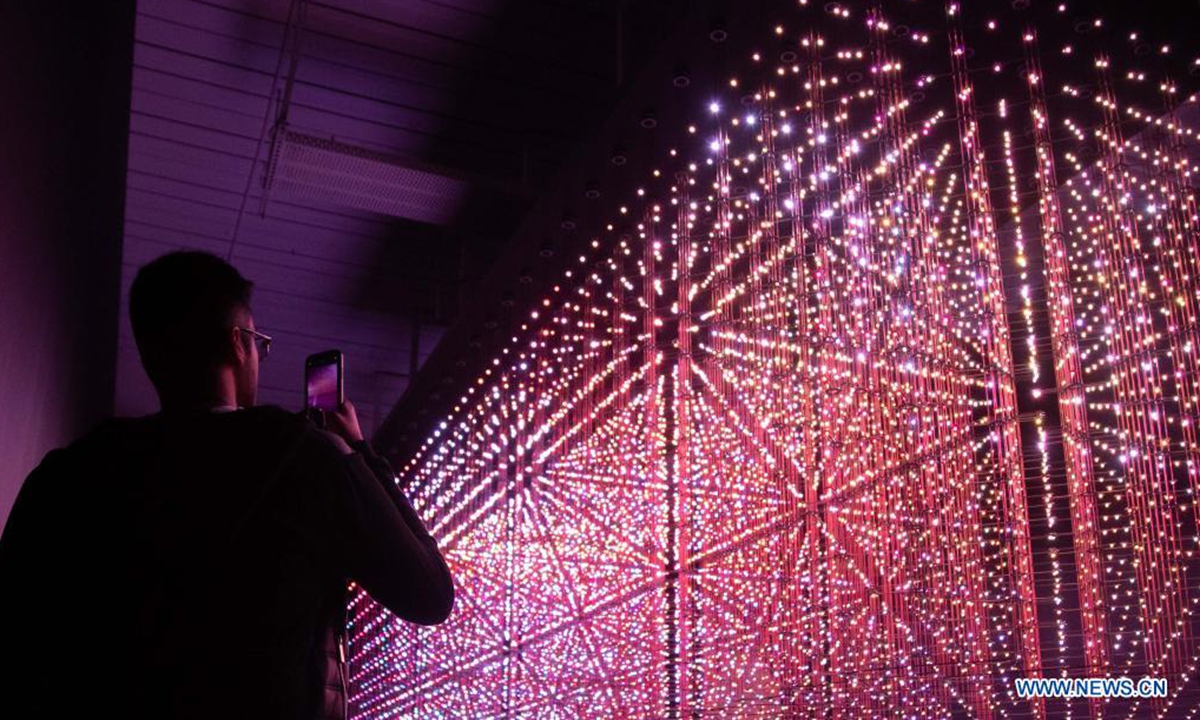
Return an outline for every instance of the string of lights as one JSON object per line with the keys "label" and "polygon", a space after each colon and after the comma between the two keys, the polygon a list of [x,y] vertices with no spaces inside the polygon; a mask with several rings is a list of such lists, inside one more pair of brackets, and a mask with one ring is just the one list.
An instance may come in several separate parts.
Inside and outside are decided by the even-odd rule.
{"label": "string of lights", "polygon": [[[1070,44],[1043,51],[1037,26],[1018,17],[972,15],[952,1],[921,27],[899,23],[884,8],[800,2],[763,45],[786,47],[778,59],[756,51],[705,108],[593,238],[401,469],[398,480],[443,547],[459,588],[455,613],[438,629],[403,625],[359,591],[350,606],[352,705],[362,717],[891,717],[1195,717],[1197,680],[1200,372],[1200,246],[1194,181],[1198,102],[1168,76],[1110,48]],[[1165,677],[1168,697],[1136,700],[1030,700],[1015,694],[1016,677]]]}

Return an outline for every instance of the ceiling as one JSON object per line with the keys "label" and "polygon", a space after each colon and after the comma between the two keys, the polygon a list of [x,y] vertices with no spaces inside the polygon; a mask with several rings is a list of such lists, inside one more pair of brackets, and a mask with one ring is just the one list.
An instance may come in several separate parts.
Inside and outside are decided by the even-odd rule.
{"label": "ceiling", "polygon": [[[455,323],[542,190],[554,182],[563,160],[605,118],[640,42],[615,31],[630,24],[623,3],[340,0],[296,3],[255,0],[143,0],[137,7],[129,143],[116,413],[139,414],[157,410],[154,392],[141,369],[127,318],[127,290],[138,267],[174,248],[204,249],[228,257],[255,284],[254,309],[257,325],[277,339],[270,359],[262,368],[259,401],[298,409],[302,404],[302,366],[307,354],[337,346],[347,357],[347,395],[357,402],[364,430],[376,429],[450,325]],[[415,202],[372,210],[341,193],[361,166],[303,187],[273,153],[276,123],[285,115],[288,133],[335,148],[334,159],[350,157],[421,185]]]}

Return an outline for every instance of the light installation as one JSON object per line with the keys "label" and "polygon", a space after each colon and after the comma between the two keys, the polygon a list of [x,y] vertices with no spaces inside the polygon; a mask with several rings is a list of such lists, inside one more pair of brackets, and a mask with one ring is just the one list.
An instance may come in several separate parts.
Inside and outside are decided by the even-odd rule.
{"label": "light installation", "polygon": [[[979,717],[1194,717],[1200,714],[1197,565],[1200,251],[1191,154],[1197,141],[1197,101],[1121,47],[1045,46],[1019,11],[988,18],[947,4],[923,28],[896,21],[909,10],[801,2],[767,35],[779,58],[756,52],[688,129],[688,142],[670,150],[538,306],[401,472],[400,480],[446,552],[459,589],[456,610],[446,625],[430,629],[401,624],[359,592],[351,604],[353,710],[358,717]],[[1015,677],[1165,677],[1166,697],[1111,700],[1028,700],[1016,696]]]}

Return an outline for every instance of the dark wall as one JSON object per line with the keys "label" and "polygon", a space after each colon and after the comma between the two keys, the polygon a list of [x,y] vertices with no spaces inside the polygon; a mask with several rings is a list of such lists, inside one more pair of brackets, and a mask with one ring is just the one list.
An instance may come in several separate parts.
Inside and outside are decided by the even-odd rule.
{"label": "dark wall", "polygon": [[12,2],[0,4],[0,523],[5,522],[23,479],[49,450],[68,443],[111,413],[113,404],[119,284],[135,2]]}

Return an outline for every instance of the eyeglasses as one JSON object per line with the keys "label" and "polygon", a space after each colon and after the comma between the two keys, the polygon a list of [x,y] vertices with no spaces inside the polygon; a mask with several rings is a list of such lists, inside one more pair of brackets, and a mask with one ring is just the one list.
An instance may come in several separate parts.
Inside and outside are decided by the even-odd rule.
{"label": "eyeglasses", "polygon": [[251,334],[255,341],[259,347],[259,351],[260,360],[265,360],[269,355],[273,338],[258,331],[238,326],[234,326],[237,330]]}

